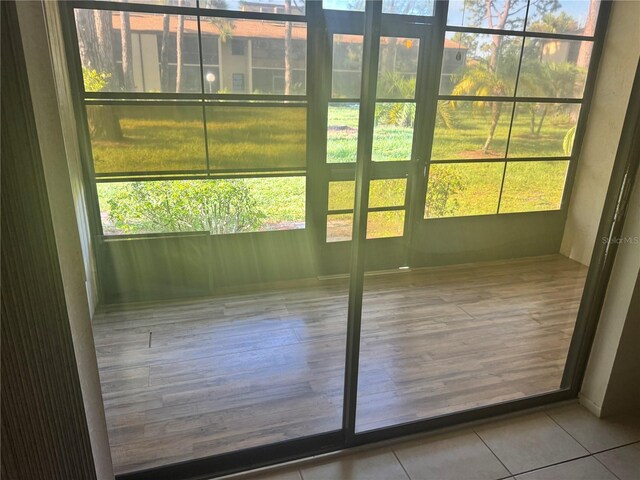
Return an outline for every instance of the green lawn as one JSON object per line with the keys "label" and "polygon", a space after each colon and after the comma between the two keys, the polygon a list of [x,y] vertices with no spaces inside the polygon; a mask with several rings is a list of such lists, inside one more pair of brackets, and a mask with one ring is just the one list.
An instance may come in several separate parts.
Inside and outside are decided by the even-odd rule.
{"label": "green lawn", "polygon": [[[431,167],[430,181],[433,193],[445,182],[453,181],[456,187],[446,194],[446,208],[437,210],[434,199],[428,211],[429,217],[486,214],[496,213],[505,163],[486,163],[481,159],[504,157],[512,104],[505,103],[493,142],[486,154],[481,151],[490,123],[490,114],[460,103],[449,112],[453,125],[450,129],[439,122],[434,135],[433,159],[468,159],[469,163],[456,165],[434,163]],[[123,138],[117,141],[92,139],[96,172],[153,171],[206,168],[202,111],[199,107],[166,107],[154,106],[138,110],[127,107],[111,107],[119,118]],[[287,107],[259,108],[207,107],[209,154],[214,168],[271,168],[279,166],[303,166],[305,157],[306,114],[303,108]],[[568,162],[509,162],[504,183],[501,212],[558,209]],[[305,182],[303,177],[242,179],[265,216],[262,229],[279,229],[287,225],[304,226]],[[510,151],[512,156],[564,156],[563,141],[571,125],[571,112],[553,107],[547,113],[539,133],[535,133],[543,110],[537,109],[533,135],[531,129],[531,112],[523,105],[518,108],[513,127]],[[331,104],[329,112],[327,161],[333,163],[354,162],[357,145],[358,104]],[[410,158],[413,128],[377,123],[374,133],[374,160],[406,160]],[[374,181],[371,188],[371,207],[403,205],[406,187],[405,180]],[[353,204],[353,182],[332,182],[329,197],[330,210],[351,209]],[[372,216],[370,231],[373,236],[398,233],[399,214],[386,213]],[[121,184],[99,184],[99,193],[104,222],[108,222],[108,200],[116,189],[127,188]],[[341,217],[341,229],[348,228]]]}

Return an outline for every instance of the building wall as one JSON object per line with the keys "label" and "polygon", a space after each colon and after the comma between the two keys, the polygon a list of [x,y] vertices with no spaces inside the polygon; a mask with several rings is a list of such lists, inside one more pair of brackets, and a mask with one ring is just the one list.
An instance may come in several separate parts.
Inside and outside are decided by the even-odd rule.
{"label": "building wall", "polygon": [[18,18],[21,30],[28,76],[43,164],[66,301],[83,399],[98,479],[112,479],[113,473],[91,324],[91,319],[97,299],[96,278],[81,167],[76,126],[74,117],[58,10],[54,3],[46,3],[46,16],[43,2],[17,2]]}
{"label": "building wall", "polygon": [[589,265],[610,176],[623,123],[637,63],[640,56],[640,30],[637,25],[640,14],[640,2],[633,1],[614,2],[599,69],[586,131],[580,154],[577,171],[570,202],[565,230],[560,252],[565,255],[585,265]]}

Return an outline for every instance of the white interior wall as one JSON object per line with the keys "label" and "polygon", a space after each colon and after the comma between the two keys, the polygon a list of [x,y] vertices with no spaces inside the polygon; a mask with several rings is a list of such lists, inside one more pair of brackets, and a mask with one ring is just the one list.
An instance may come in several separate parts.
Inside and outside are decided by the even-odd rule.
{"label": "white interior wall", "polygon": [[614,2],[610,19],[594,92],[585,135],[581,150],[560,253],[585,265],[589,265],[597,231],[627,107],[637,63],[640,56],[640,1],[621,0]]}

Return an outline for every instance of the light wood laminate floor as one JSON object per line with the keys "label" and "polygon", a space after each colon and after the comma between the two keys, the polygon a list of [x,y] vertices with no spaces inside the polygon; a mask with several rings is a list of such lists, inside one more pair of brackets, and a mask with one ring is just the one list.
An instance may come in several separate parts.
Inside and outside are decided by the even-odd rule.
{"label": "light wood laminate floor", "polygon": [[[338,429],[341,423],[347,302],[347,288],[345,280],[326,280],[313,285],[226,295],[220,297],[105,310],[95,316],[94,333],[113,458],[118,473],[157,466]],[[360,431],[428,417],[558,389],[586,275],[586,267],[559,255],[523,259],[422,269],[366,277],[364,298],[357,427]]]}

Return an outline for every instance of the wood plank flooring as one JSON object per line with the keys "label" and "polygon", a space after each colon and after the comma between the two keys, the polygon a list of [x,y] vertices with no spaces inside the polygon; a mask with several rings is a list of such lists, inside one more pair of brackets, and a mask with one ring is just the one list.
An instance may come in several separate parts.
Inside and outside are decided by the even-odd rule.
{"label": "wood plank flooring", "polygon": [[[347,303],[347,281],[333,279],[314,285],[102,311],[95,317],[94,332],[113,458],[118,474],[337,429],[341,426]],[[364,302],[357,423],[359,431],[428,417],[558,389],[587,271],[586,267],[559,255],[503,261],[422,269],[366,277]]]}

